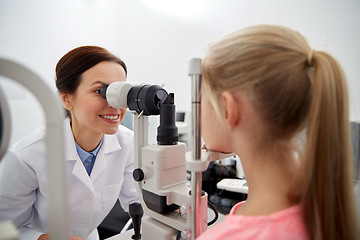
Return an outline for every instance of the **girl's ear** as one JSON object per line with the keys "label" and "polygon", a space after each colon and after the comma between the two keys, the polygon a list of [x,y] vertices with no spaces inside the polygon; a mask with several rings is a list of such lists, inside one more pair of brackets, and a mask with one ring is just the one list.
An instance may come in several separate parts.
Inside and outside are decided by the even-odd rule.
{"label": "girl's ear", "polygon": [[223,108],[224,107],[225,108],[223,112],[225,113],[225,121],[227,126],[230,130],[236,127],[241,121],[241,103],[229,92],[227,91],[222,93]]}
{"label": "girl's ear", "polygon": [[72,95],[69,94],[64,92],[60,92],[61,99],[64,107],[66,109],[69,111],[71,111],[73,109],[72,102]]}

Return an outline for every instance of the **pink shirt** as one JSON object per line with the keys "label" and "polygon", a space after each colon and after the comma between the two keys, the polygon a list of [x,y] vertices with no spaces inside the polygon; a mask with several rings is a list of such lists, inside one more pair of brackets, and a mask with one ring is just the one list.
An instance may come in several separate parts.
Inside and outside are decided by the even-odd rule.
{"label": "pink shirt", "polygon": [[274,240],[272,239],[281,240],[301,240],[308,239],[306,229],[302,219],[300,205],[296,205],[278,212],[269,215],[259,216],[248,216],[234,215],[236,209],[244,202],[242,202],[235,205],[230,211],[229,215],[225,216],[224,221],[217,224],[201,235],[197,240],[228,240],[233,239],[250,240]]}

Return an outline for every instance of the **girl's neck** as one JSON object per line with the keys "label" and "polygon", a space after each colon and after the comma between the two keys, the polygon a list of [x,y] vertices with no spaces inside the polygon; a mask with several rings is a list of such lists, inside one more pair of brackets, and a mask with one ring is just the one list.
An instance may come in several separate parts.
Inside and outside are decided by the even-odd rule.
{"label": "girl's neck", "polygon": [[[272,154],[263,155],[253,151],[249,154],[245,154],[239,155],[242,163],[249,189],[247,201],[236,211],[236,214],[247,215],[267,215],[284,209],[296,204],[288,198],[289,188],[294,174],[296,170],[296,163],[294,155],[285,149],[280,155]],[[283,154],[287,151],[290,154]]]}

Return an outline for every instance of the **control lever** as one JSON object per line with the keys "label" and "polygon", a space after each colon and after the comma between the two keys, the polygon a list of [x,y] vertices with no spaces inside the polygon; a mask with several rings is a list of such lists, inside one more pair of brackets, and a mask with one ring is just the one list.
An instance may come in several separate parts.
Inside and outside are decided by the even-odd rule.
{"label": "control lever", "polygon": [[141,219],[143,215],[143,211],[142,207],[140,203],[133,203],[129,205],[129,215],[132,219],[134,230],[134,234],[132,237],[132,239],[136,240],[140,240],[141,238],[141,230],[140,232],[141,226]]}

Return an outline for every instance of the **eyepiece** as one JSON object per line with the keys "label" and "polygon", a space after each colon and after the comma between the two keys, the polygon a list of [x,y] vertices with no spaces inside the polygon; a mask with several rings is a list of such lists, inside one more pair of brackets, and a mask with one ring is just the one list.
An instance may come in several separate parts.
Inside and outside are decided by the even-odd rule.
{"label": "eyepiece", "polygon": [[100,90],[100,92],[99,92],[101,96],[105,99],[106,99],[106,92],[109,85],[103,85]]}
{"label": "eyepiece", "polygon": [[104,85],[99,91],[102,97],[106,99],[110,105],[115,108],[129,108],[129,110],[136,111],[139,115],[141,112],[144,116],[155,115],[159,115],[161,105],[165,102],[169,95],[163,88],[157,85],[138,85],[134,86],[126,82],[114,82],[109,85]]}

